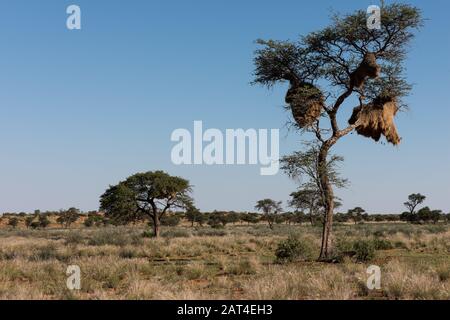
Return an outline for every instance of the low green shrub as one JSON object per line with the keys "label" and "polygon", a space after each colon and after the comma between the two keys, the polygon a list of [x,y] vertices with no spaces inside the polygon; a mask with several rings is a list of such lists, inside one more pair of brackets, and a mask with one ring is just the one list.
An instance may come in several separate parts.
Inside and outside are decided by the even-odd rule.
{"label": "low green shrub", "polygon": [[355,253],[354,257],[355,257],[356,261],[361,262],[365,262],[369,261],[373,259],[375,255],[375,248],[373,242],[374,241],[364,240],[358,240],[353,243],[353,249]]}
{"label": "low green shrub", "polygon": [[377,238],[372,240],[373,245],[375,250],[390,250],[394,248],[394,247],[390,240]]}
{"label": "low green shrub", "polygon": [[287,239],[280,242],[275,252],[276,260],[277,263],[287,263],[296,261],[301,260],[310,260],[313,254],[313,252],[311,244],[304,240],[299,239],[291,236]]}

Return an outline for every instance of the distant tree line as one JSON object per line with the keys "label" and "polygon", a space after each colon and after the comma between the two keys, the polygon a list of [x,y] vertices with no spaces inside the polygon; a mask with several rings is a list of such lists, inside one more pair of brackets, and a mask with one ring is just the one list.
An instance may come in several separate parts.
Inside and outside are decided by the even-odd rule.
{"label": "distant tree line", "polygon": [[[249,225],[261,223],[265,223],[271,228],[278,224],[296,225],[301,224],[310,224],[319,227],[323,222],[323,207],[316,193],[304,188],[291,194],[292,199],[287,205],[295,210],[283,212],[282,202],[269,199],[258,200],[254,208],[260,212],[246,212],[224,211],[201,212],[192,202],[188,202],[184,211],[167,211],[158,221],[159,225],[173,227],[178,225],[183,221],[188,222],[191,227],[201,227],[208,226],[214,228],[223,228],[227,225]],[[15,229],[21,225],[30,229],[45,229],[53,222],[58,224],[63,228],[69,228],[81,218],[84,227],[100,227],[110,225],[126,225],[147,222],[150,227],[154,228],[154,219],[149,219],[144,215],[139,216],[127,215],[106,214],[98,211],[83,212],[75,207],[64,210],[43,212],[36,210],[32,213],[3,213],[0,217],[0,221],[5,220],[3,224]],[[400,214],[370,214],[360,207],[353,208],[344,213],[336,213],[334,217],[335,223],[350,223],[355,224],[379,222],[405,222],[419,224],[445,222],[450,224],[450,214],[445,214],[440,210],[432,210],[427,206],[417,209],[427,199],[424,195],[417,193],[408,196],[408,200],[403,204],[408,210]],[[335,207],[342,206],[337,198]]]}

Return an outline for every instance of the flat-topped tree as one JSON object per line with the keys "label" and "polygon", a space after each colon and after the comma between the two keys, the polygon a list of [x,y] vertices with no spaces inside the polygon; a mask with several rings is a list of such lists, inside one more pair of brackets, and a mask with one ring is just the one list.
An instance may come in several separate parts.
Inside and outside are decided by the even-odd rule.
{"label": "flat-topped tree", "polygon": [[191,187],[188,180],[178,177],[170,175],[162,171],[153,171],[155,172],[138,173],[130,177],[116,185],[109,187],[101,197],[100,201],[101,205],[101,210],[116,223],[125,223],[147,218],[151,219],[154,237],[159,237],[160,233],[161,218],[166,214],[169,209],[180,208],[187,208],[192,206],[192,198],[190,197]]}
{"label": "flat-topped tree", "polygon": [[[285,101],[293,116],[294,124],[302,134],[309,132],[320,147],[317,160],[320,174],[320,189],[325,207],[325,213],[320,260],[329,260],[332,253],[332,242],[331,238],[334,204],[334,195],[332,185],[326,169],[329,152],[339,139],[354,131],[363,136],[379,141],[383,135],[390,144],[398,145],[401,139],[394,124],[394,118],[400,108],[405,106],[402,97],[406,96],[411,89],[403,74],[403,64],[408,45],[414,36],[414,31],[423,25],[420,9],[404,4],[393,4],[381,8],[381,29],[367,29],[367,11],[361,10],[349,15],[333,15],[331,25],[319,31],[311,33],[294,42],[286,41],[260,40],[256,41],[262,46],[255,53],[255,83],[270,87],[278,83],[288,83],[289,87]],[[344,104],[354,95],[360,101],[346,125],[338,124],[338,115],[342,112]]]}
{"label": "flat-topped tree", "polygon": [[255,206],[256,211],[257,210],[262,211],[269,225],[270,229],[273,229],[273,224],[275,221],[275,215],[281,212],[282,210],[282,203],[281,201],[277,201],[270,199],[269,199],[258,200]]}

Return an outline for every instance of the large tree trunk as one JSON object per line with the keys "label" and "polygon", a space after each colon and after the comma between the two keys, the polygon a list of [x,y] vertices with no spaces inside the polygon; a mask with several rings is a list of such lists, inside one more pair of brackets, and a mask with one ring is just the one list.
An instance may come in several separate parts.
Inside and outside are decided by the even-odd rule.
{"label": "large tree trunk", "polygon": [[268,221],[269,227],[272,231],[273,229],[273,221],[271,219],[273,218],[269,217],[268,216]]}
{"label": "large tree trunk", "polygon": [[331,184],[329,180],[327,169],[327,159],[328,153],[330,146],[327,144],[323,144],[320,150],[318,158],[319,174],[322,196],[324,202],[325,208],[325,215],[324,217],[323,228],[321,250],[319,260],[323,261],[327,261],[331,258],[332,250],[332,241],[331,237],[332,229],[333,218],[334,204],[334,197],[333,190]]}
{"label": "large tree trunk", "polygon": [[155,238],[159,238],[160,236],[160,221],[158,216],[156,215],[155,214],[152,218],[153,222],[153,235]]}
{"label": "large tree trunk", "polygon": [[314,226],[315,222],[314,221],[313,213],[313,209],[311,206],[309,210],[309,215],[311,226]]}

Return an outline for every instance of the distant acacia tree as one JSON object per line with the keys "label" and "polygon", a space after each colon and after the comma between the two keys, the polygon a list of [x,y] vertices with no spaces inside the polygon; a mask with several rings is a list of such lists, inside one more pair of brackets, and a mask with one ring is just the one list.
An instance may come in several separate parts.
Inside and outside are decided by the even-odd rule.
{"label": "distant acacia tree", "polygon": [[153,235],[159,238],[160,232],[161,219],[169,209],[180,208],[184,209],[192,205],[192,198],[188,195],[191,191],[191,187],[188,180],[178,177],[172,176],[162,171],[153,171],[155,172],[138,173],[130,177],[116,185],[109,187],[100,199],[101,208],[105,213],[106,216],[116,221],[125,222],[135,221],[146,218],[150,219],[153,230]]}
{"label": "distant acacia tree", "polygon": [[417,214],[416,209],[417,207],[425,201],[426,198],[427,197],[419,193],[414,193],[416,194],[410,194],[408,197],[408,201],[404,202],[404,206],[406,207],[408,211],[404,212],[399,216],[401,220],[410,222],[415,223],[419,222],[420,220]]}
{"label": "distant acacia tree", "polygon": [[[38,217],[38,226],[41,228],[45,228],[50,224],[50,220],[48,219],[47,214],[43,213],[41,213]],[[33,224],[34,223],[30,224],[33,225]]]}
{"label": "distant acacia tree", "polygon": [[240,221],[241,215],[239,213],[232,211],[230,212],[228,212],[227,215],[226,220],[227,218],[228,222],[234,224]]}
{"label": "distant acacia tree", "polygon": [[426,198],[427,197],[419,193],[415,193],[417,194],[410,194],[408,197],[408,201],[404,203],[404,206],[409,210],[407,211],[411,214],[414,214],[416,207],[424,202]]}
{"label": "distant acacia tree", "polygon": [[71,224],[77,221],[78,219],[80,214],[80,210],[76,208],[72,207],[65,211],[60,212],[58,217],[56,221],[60,224],[66,228],[69,228]]}
{"label": "distant acacia tree", "polygon": [[436,223],[443,217],[443,212],[440,210],[432,210],[428,207],[421,208],[423,209],[418,210],[417,215],[419,221],[429,222]]}
{"label": "distant acacia tree", "polygon": [[259,216],[257,213],[251,212],[247,212],[249,213],[242,213],[240,217],[241,221],[248,223],[249,226],[251,224],[249,223],[255,224],[259,222]]}
{"label": "distant acacia tree", "polygon": [[8,224],[10,226],[14,228],[14,230],[17,226],[19,222],[19,219],[17,217],[13,217],[9,219]]}
{"label": "distant acacia tree", "polygon": [[364,219],[363,218],[363,217],[366,212],[363,208],[359,207],[354,207],[356,208],[350,209],[348,210],[347,214],[354,222],[356,224]]}
{"label": "distant acacia tree", "polygon": [[214,211],[208,215],[208,219],[207,224],[214,228],[221,228],[225,227],[228,222],[229,222],[225,213],[225,212],[218,211]]}
{"label": "distant acacia tree", "polygon": [[185,216],[188,221],[191,222],[191,227],[194,227],[195,222],[196,223],[202,226],[205,221],[206,220],[204,215],[200,212],[200,210],[193,205],[190,205],[186,210]]}
{"label": "distant acacia tree", "polygon": [[31,215],[29,217],[28,215],[25,219],[25,225],[27,228],[31,228],[30,227],[33,222],[35,218],[35,216]]}
{"label": "distant acacia tree", "polygon": [[[331,148],[342,138],[355,130],[360,134],[378,141],[383,134],[387,141],[395,145],[401,142],[395,127],[394,118],[400,107],[404,106],[402,99],[412,87],[406,82],[403,71],[403,64],[408,46],[414,35],[413,31],[423,25],[420,9],[404,4],[392,4],[381,8],[381,29],[368,28],[368,16],[366,10],[360,10],[345,16],[333,15],[331,25],[323,29],[309,34],[294,42],[288,41],[258,40],[260,47],[255,54],[255,82],[269,87],[279,83],[286,83],[290,85],[285,101],[293,116],[295,126],[303,133],[308,134],[320,146],[317,158],[321,194],[325,205],[325,209],[320,260],[329,261],[332,253],[332,242],[331,238],[334,207],[334,194],[327,168],[328,159]],[[344,129],[338,120],[343,112],[343,107],[346,102],[354,103],[353,95],[360,101]]]}
{"label": "distant acacia tree", "polygon": [[259,200],[255,206],[255,209],[263,212],[265,218],[269,225],[270,229],[273,229],[273,223],[275,222],[276,214],[280,213],[282,210],[282,206],[281,208],[282,202],[280,201],[275,201],[271,199],[262,199],[264,200]]}

